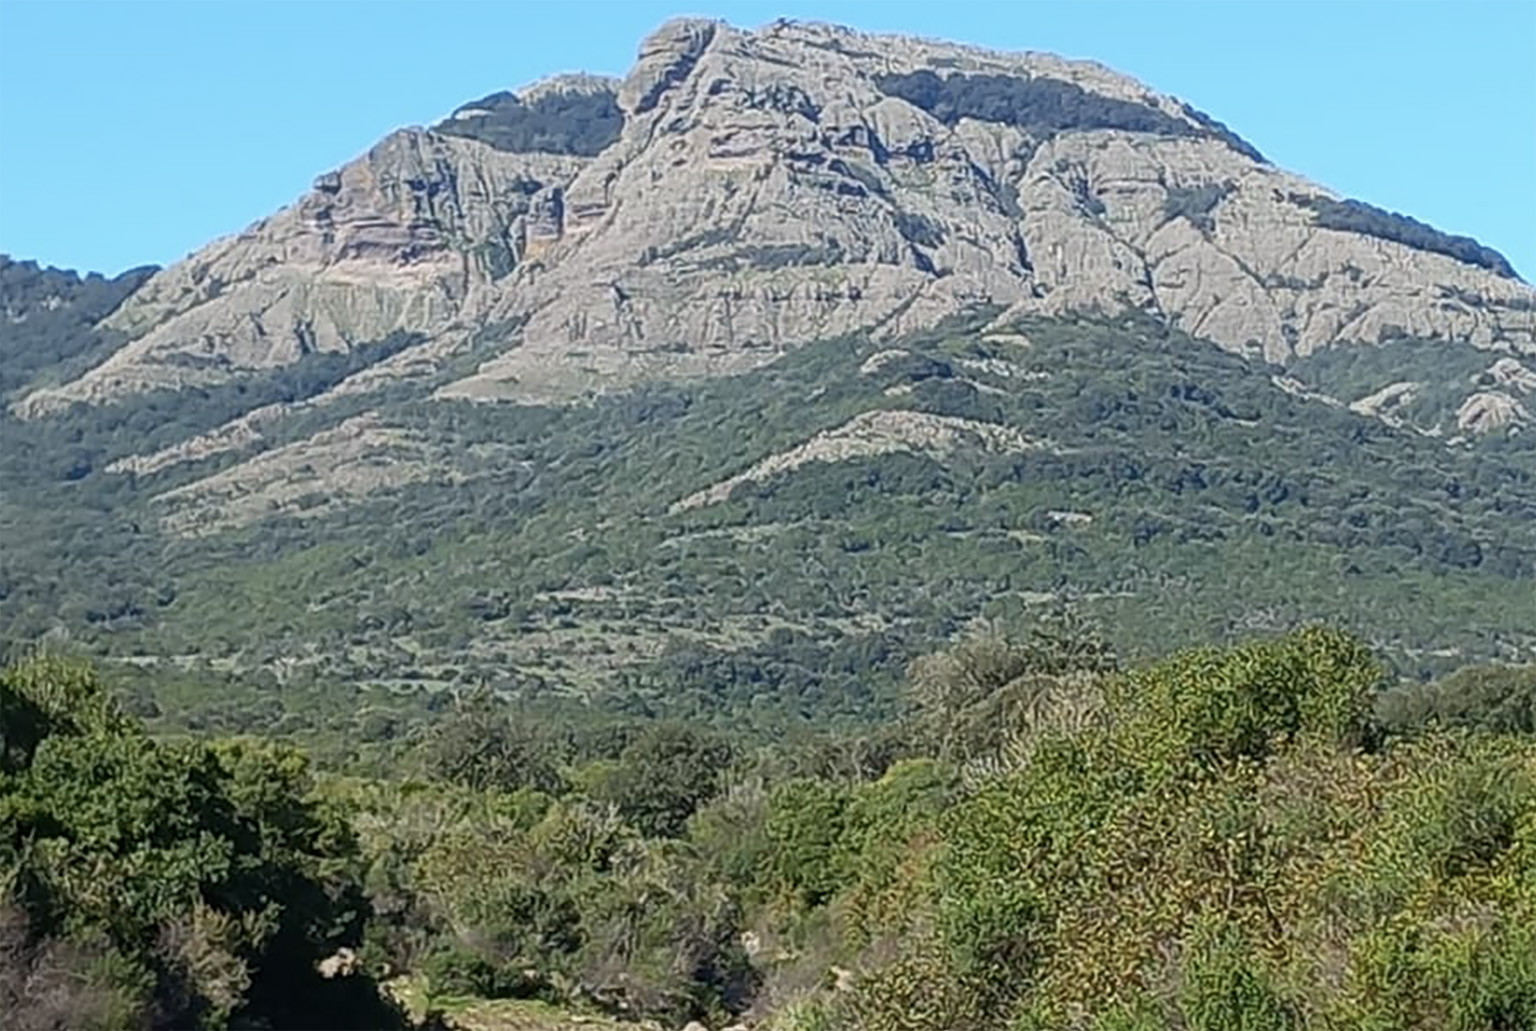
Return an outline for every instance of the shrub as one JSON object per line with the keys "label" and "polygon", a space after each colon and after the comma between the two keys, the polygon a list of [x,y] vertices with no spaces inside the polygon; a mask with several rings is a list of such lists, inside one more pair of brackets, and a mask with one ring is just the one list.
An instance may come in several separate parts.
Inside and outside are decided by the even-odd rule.
{"label": "shrub", "polygon": [[1404,685],[1382,693],[1377,704],[1378,714],[1389,733],[1410,733],[1430,726],[1457,727],[1523,734],[1536,733],[1536,665],[1520,666],[1470,666],[1426,685]]}
{"label": "shrub", "polygon": [[1503,255],[1469,237],[1452,235],[1405,215],[1384,210],[1356,200],[1337,200],[1319,195],[1292,194],[1291,201],[1314,212],[1314,224],[1324,228],[1360,233],[1423,250],[1446,255],[1464,263],[1487,269],[1505,278],[1518,279],[1518,275]]}
{"label": "shrub", "polygon": [[510,92],[499,92],[462,106],[454,115],[434,127],[435,132],[479,140],[501,150],[595,156],[620,137],[624,114],[611,90],[546,92],[529,103]]}
{"label": "shrub", "polygon": [[450,946],[432,953],[423,963],[421,971],[427,979],[430,993],[434,996],[453,995],[480,998],[553,999],[556,995],[549,981],[534,970],[506,963],[496,964],[472,950]]}
{"label": "shrub", "polygon": [[9,771],[0,774],[0,870],[13,871],[33,937],[88,943],[94,971],[116,971],[103,983],[93,973],[81,979],[82,986],[121,984],[146,974],[155,1007],[167,1024],[218,1026],[227,1022],[348,1026],[384,1021],[389,1016],[367,978],[324,979],[316,972],[319,960],[359,941],[366,908],[358,878],[356,843],[338,811],[312,796],[306,758],[290,748],[244,742],[159,742],[118,712],[88,668],[38,657],[0,672],[0,732]]}
{"label": "shrub", "polygon": [[684,832],[689,816],[718,789],[719,778],[734,754],[729,743],[721,737],[679,724],[662,724],[649,729],[625,747],[617,764],[590,786],[590,793],[596,801],[611,803],[628,822],[647,837],[678,837]]}
{"label": "shrub", "polygon": [[1263,760],[1278,748],[1306,736],[1344,745],[1366,743],[1371,731],[1370,706],[1384,674],[1364,645],[1342,633],[1312,628],[1278,640],[1245,645],[1225,652],[1213,649],[1194,650],[1127,678],[1120,684],[1115,705],[1128,716],[1122,746],[1144,768],[1167,772],[1186,768],[1191,761],[1206,768],[1242,760]]}
{"label": "shrub", "polygon": [[770,796],[767,820],[767,834],[773,850],[769,854],[775,884],[803,906],[812,907],[825,902],[845,884],[846,875],[839,862],[839,847],[848,798],[846,792],[836,786],[816,780],[798,779],[779,785]]}

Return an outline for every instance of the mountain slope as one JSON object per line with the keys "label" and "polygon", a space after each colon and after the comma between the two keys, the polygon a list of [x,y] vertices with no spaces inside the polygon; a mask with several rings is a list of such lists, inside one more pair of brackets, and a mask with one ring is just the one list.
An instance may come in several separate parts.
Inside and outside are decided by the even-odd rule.
{"label": "mountain slope", "polygon": [[1100,66],[786,22],[753,31],[680,20],[650,36],[624,80],[572,75],[467,103],[434,128],[396,132],[284,210],[174,266],[101,285],[59,348],[41,342],[36,269],[0,266],[10,354],[0,432],[0,634],[19,641],[57,633],[116,657],[320,683],[433,689],[484,680],[527,694],[588,699],[640,711],[739,710],[765,722],[877,716],[903,660],[974,618],[1068,601],[1099,616],[1132,655],[1328,618],[1360,632],[1411,674],[1481,658],[1530,659],[1536,586],[1536,295],[1492,249],[1333,195],[1272,165],[1224,125]]}
{"label": "mountain slope", "polygon": [[110,280],[96,273],[85,277],[55,268],[40,268],[35,262],[15,260],[0,253],[0,294],[4,332],[0,334],[0,401],[7,401],[42,381],[57,382],[71,378],[91,368],[123,343],[121,338],[94,329],[157,270],[151,267],[136,268]]}
{"label": "mountain slope", "polygon": [[[10,588],[0,612],[16,635],[67,626],[82,642],[154,663],[189,655],[220,669],[279,672],[291,682],[349,682],[415,689],[485,681],[534,697],[582,697],[631,711],[747,711],[771,726],[805,718],[863,720],[887,711],[903,660],[982,613],[1007,618],[1065,600],[1101,619],[1128,655],[1328,619],[1361,632],[1406,672],[1431,672],[1478,658],[1529,659],[1535,646],[1529,616],[1536,566],[1536,470],[1520,437],[1463,447],[1280,388],[1241,359],[1140,316],[1128,322],[1033,320],[998,332],[984,311],[937,331],[880,343],[856,336],[811,344],[760,370],[710,381],[652,386],[580,406],[489,406],[425,399],[399,401],[316,433],[313,412],[288,416],[248,466],[224,457],[133,476],[97,472],[43,493],[45,507],[109,505],[114,533],[41,524],[36,553],[8,553]],[[380,461],[354,465],[345,450],[377,446]],[[372,469],[377,483],[355,486],[358,469]],[[47,424],[10,422],[12,432],[33,432]]]}

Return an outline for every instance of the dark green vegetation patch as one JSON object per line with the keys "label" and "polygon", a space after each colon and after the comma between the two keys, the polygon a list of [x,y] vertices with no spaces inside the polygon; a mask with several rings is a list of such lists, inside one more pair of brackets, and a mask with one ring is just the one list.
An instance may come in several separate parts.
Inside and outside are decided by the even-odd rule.
{"label": "dark green vegetation patch", "polygon": [[1314,224],[1320,227],[1363,234],[1451,257],[1461,262],[1490,270],[1505,278],[1520,279],[1514,269],[1501,253],[1469,237],[1449,234],[1408,216],[1385,210],[1357,200],[1336,200],[1323,196],[1292,193],[1289,200],[1314,212]]}
{"label": "dark green vegetation patch", "polygon": [[499,92],[462,106],[456,113],[433,128],[436,132],[478,140],[501,150],[594,156],[618,139],[623,127],[623,114],[612,91],[549,91],[527,103],[510,91]]}
{"label": "dark green vegetation patch", "polygon": [[109,280],[96,272],[83,277],[72,271],[40,267],[33,261],[17,261],[0,254],[0,390],[0,403],[8,403],[40,376],[46,375],[48,384],[65,382],[103,360],[121,341],[112,334],[95,330],[95,324],[113,311],[157,270],[153,265],[132,269]]}
{"label": "dark green vegetation patch", "polygon": [[1232,149],[1260,163],[1268,163],[1267,159],[1254,146],[1231,130],[1227,125],[1186,102],[1180,105],[1185,114],[1203,127],[1216,138],[1222,140]]}
{"label": "dark green vegetation patch", "polygon": [[1263,155],[1220,123],[1186,106],[1186,111],[1200,123],[1198,127],[1168,114],[1150,104],[1118,99],[1087,91],[1073,83],[1055,78],[956,73],[944,76],[926,69],[911,73],[878,77],[875,84],[883,93],[909,102],[951,126],[964,117],[1014,126],[1040,138],[1071,130],[1109,129],[1179,137],[1215,138],[1254,160],[1263,161]]}
{"label": "dark green vegetation patch", "polygon": [[1195,128],[1149,105],[1102,96],[1063,80],[1044,77],[1026,77],[990,74],[976,75],[956,73],[944,77],[926,69],[911,73],[878,77],[875,84],[883,92],[913,104],[950,126],[965,118],[1001,123],[1044,135],[1075,129],[1111,129],[1179,136],[1197,135]]}
{"label": "dark green vegetation patch", "polygon": [[1215,228],[1212,214],[1217,206],[1235,190],[1235,183],[1221,183],[1208,183],[1186,187],[1169,187],[1164,205],[1164,214],[1167,219],[1184,218],[1206,233]]}

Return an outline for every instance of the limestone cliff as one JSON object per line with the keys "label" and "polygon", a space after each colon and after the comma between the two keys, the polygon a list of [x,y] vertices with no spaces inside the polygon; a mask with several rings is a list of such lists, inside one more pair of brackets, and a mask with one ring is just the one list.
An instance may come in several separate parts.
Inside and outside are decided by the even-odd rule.
{"label": "limestone cliff", "polygon": [[85,376],[60,388],[37,391],[22,403],[23,414],[40,414],[73,401],[101,402],[143,390],[216,384],[246,373],[296,361],[309,352],[343,351],[401,330],[434,334],[517,265],[530,237],[529,218],[546,183],[568,180],[585,160],[577,156],[506,152],[478,141],[407,128],[391,135],[343,169],[319,175],[312,189],[294,205],[157,273],[108,318],[106,325],[129,336],[130,342]]}
{"label": "limestone cliff", "polygon": [[651,35],[623,81],[574,76],[467,104],[434,130],[403,129],[339,171],[327,173],[294,205],[154,276],[109,321],[132,342],[77,381],[30,395],[21,407],[34,416],[74,400],[98,401],[157,387],[213,383],[319,351],[348,349],[405,329],[428,339],[367,371],[345,389],[437,373],[482,326],[508,327],[477,367],[439,387],[440,396],[564,401],[643,379],[719,374],[748,368],[809,340],[860,329],[893,336],[982,303],[1020,314],[1137,308],[1238,352],[1280,363],[1331,346],[1413,337],[1445,339],[1518,356],[1536,354],[1536,295],[1495,251],[1336,195],[1266,162],[1252,146],[1196,109],[1095,64],[782,21],[751,32],[708,20],[677,20]]}

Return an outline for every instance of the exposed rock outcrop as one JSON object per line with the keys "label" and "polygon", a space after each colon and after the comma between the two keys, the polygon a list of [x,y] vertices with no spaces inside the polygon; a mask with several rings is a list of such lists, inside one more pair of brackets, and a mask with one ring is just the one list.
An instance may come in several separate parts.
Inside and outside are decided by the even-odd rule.
{"label": "exposed rock outcrop", "polygon": [[502,152],[480,142],[403,129],[339,171],[324,174],[297,204],[156,274],[111,315],[105,325],[129,336],[132,341],[81,378],[62,387],[35,392],[22,403],[22,414],[38,415],[74,401],[99,402],[152,389],[211,385],[252,372],[292,363],[309,353],[345,351],[402,330],[435,335],[521,261],[531,200],[548,184],[567,180],[584,160],[580,157]]}
{"label": "exposed rock outcrop", "polygon": [[1457,411],[1457,428],[1467,433],[1482,434],[1526,426],[1531,423],[1531,417],[1521,402],[1503,391],[1482,391],[1470,395]]}
{"label": "exposed rock outcrop", "polygon": [[411,432],[384,424],[374,415],[362,415],[305,440],[263,452],[241,464],[158,495],[155,500],[162,510],[162,527],[180,535],[197,536],[234,528],[274,515],[313,518],[371,494],[429,480],[452,484],[460,478],[449,454]]}
{"label": "exposed rock outcrop", "polygon": [[1506,357],[1495,361],[1486,372],[1495,383],[1521,394],[1536,394],[1536,372],[1524,365],[1517,359]]}
{"label": "exposed rock outcrop", "polygon": [[[148,389],[212,383],[409,329],[430,338],[370,370],[346,390],[439,373],[480,325],[515,326],[479,366],[440,389],[439,397],[567,401],[642,380],[739,372],[809,340],[857,330],[892,337],[976,305],[1000,305],[1011,315],[1140,309],[1240,353],[1279,362],[1339,343],[1437,337],[1515,355],[1536,355],[1536,293],[1488,249],[1333,195],[1264,161],[1252,146],[1187,105],[1095,64],[782,21],[750,32],[710,20],[670,21],[642,43],[637,64],[623,80],[568,79],[467,104],[434,131],[403,130],[317,184],[298,204],[154,276],[109,320],[132,342],[77,381],[27,397],[21,410],[35,416],[74,400],[101,401]],[[562,109],[580,114],[582,130],[550,130],[541,118]]]}
{"label": "exposed rock outcrop", "polygon": [[1043,445],[1028,438],[1015,428],[967,419],[905,410],[878,410],[862,413],[841,426],[822,432],[792,449],[767,457],[743,472],[678,501],[670,508],[673,513],[726,501],[736,487],[747,483],[761,482],[811,463],[831,463],[901,451],[940,459],[964,447],[983,452],[1003,453],[1024,452]]}
{"label": "exposed rock outcrop", "polygon": [[1348,408],[1357,413],[1372,416],[1383,420],[1394,426],[1402,425],[1402,421],[1396,413],[1400,409],[1416,400],[1421,394],[1425,386],[1424,382],[1400,381],[1388,385],[1370,394],[1351,403]]}

